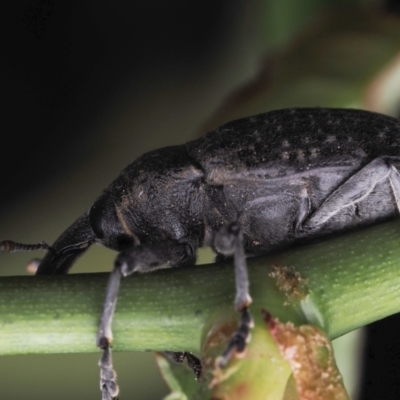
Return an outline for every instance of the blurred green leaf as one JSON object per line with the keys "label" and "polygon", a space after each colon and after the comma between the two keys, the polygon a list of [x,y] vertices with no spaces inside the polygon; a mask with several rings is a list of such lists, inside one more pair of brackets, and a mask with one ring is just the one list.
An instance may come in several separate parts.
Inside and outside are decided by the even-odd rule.
{"label": "blurred green leaf", "polygon": [[201,126],[200,132],[203,133],[231,120],[280,108],[309,106],[314,107],[355,107],[395,115],[400,108],[400,33],[398,17],[380,10],[346,7],[336,7],[314,17],[311,23],[299,33],[286,45],[272,53],[267,54],[257,76],[251,81],[238,88],[229,95],[212,117]]}

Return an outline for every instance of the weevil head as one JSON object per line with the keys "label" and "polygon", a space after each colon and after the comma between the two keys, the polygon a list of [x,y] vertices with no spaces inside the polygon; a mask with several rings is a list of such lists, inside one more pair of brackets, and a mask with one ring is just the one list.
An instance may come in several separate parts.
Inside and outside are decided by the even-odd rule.
{"label": "weevil head", "polygon": [[147,153],[130,164],[93,204],[89,213],[89,220],[97,242],[118,251],[135,246],[163,242],[167,240],[182,240],[189,235],[201,235],[203,228],[202,214],[203,196],[201,187],[202,171],[193,165],[183,146],[173,146]]}

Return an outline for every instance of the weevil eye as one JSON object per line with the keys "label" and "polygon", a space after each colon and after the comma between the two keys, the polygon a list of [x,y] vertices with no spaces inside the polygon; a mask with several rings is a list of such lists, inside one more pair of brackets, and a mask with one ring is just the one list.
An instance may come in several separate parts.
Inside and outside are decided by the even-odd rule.
{"label": "weevil eye", "polygon": [[98,239],[103,239],[104,237],[103,222],[103,217],[104,201],[105,200],[101,199],[100,200],[95,202],[90,209],[89,214],[89,221],[93,231]]}

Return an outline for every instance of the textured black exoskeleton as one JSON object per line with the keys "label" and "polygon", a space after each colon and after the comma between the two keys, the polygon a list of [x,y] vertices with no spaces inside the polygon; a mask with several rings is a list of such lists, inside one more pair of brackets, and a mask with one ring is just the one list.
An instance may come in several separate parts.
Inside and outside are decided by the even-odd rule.
{"label": "textured black exoskeleton", "polygon": [[[135,272],[149,272],[163,264],[173,267],[194,264],[197,248],[210,245],[218,254],[233,255],[237,289],[235,305],[241,313],[240,325],[220,360],[220,366],[224,365],[235,351],[243,351],[252,321],[247,307],[250,303],[245,255],[265,254],[299,241],[367,225],[397,216],[400,208],[400,122],[394,118],[361,110],[341,109],[301,108],[275,111],[231,122],[194,141],[149,152],[130,164],[81,217],[64,232],[49,249],[38,269],[37,274],[65,274],[76,259],[95,242],[119,252],[108,286],[97,343],[104,350],[101,362],[101,385],[104,399],[115,397],[118,391],[112,366],[110,349],[112,316],[114,311],[120,278]],[[200,365],[192,354],[184,353],[167,354],[178,362],[186,357],[196,373],[200,374]]]}

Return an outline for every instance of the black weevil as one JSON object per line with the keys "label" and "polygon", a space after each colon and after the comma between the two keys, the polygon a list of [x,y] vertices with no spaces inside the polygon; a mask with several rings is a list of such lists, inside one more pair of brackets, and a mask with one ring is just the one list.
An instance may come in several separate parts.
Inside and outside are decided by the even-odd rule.
{"label": "black weevil", "polygon": [[[112,339],[111,324],[121,277],[136,272],[149,272],[162,265],[173,267],[194,264],[197,248],[210,245],[218,255],[233,256],[235,266],[236,288],[235,306],[241,313],[240,325],[218,361],[222,367],[235,352],[243,352],[252,321],[248,308],[251,302],[245,256],[269,253],[297,242],[367,225],[397,216],[400,208],[400,120],[372,112],[349,109],[296,108],[279,110],[237,120],[224,125],[198,139],[182,145],[167,147],[144,154],[124,169],[118,178],[108,186],[87,212],[77,219],[53,244],[24,245],[9,241],[0,242],[0,249],[14,251],[47,248],[48,252],[38,267],[37,274],[65,274],[75,260],[95,242],[119,252],[108,284],[97,341],[103,352],[100,364],[103,399],[116,397],[118,390],[111,360],[110,344]],[[201,371],[200,362],[191,353],[165,353],[179,363],[186,359],[198,377]]]}

